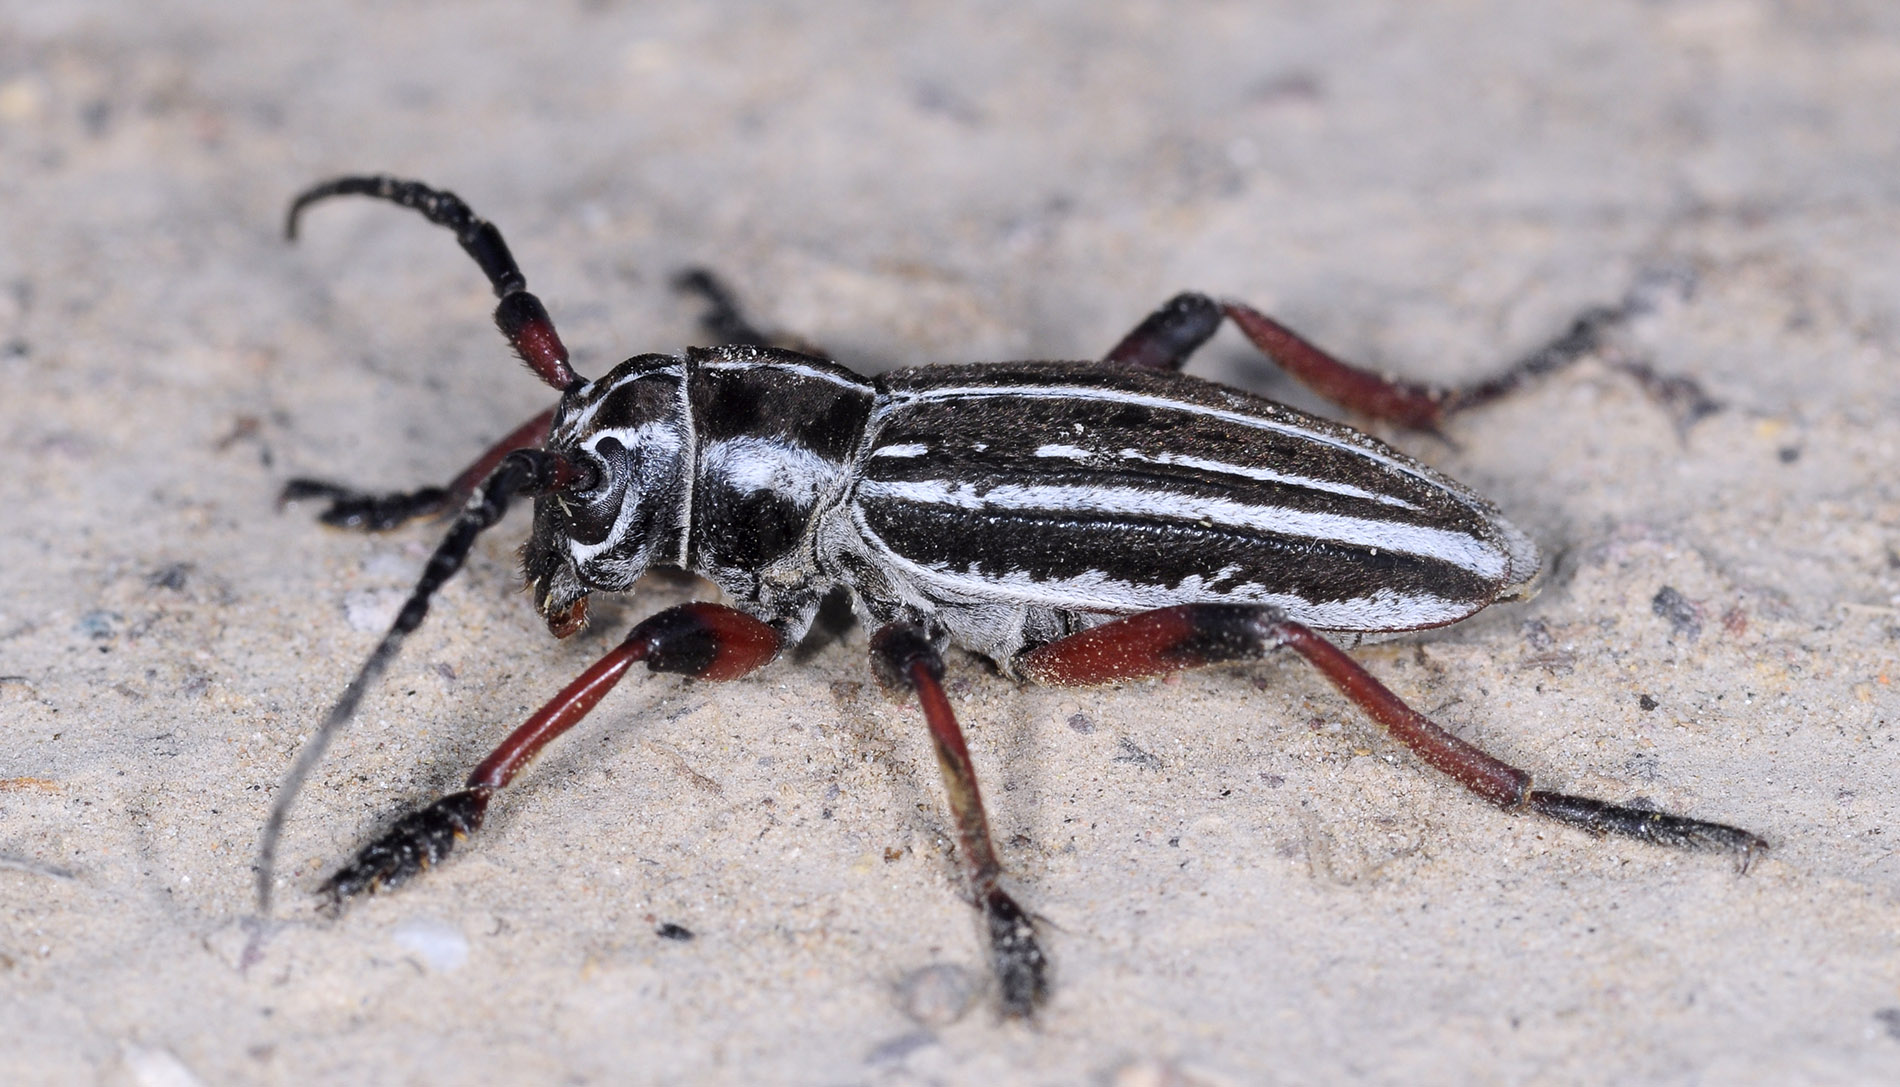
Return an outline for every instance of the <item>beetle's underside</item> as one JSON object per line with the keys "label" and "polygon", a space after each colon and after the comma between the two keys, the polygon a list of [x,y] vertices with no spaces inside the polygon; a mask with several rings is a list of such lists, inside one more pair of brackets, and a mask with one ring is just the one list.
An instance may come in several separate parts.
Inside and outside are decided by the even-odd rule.
{"label": "beetle's underside", "polygon": [[[1392,382],[1338,361],[1247,306],[1183,294],[1150,316],[1099,362],[930,367],[864,378],[823,359],[775,348],[745,322],[715,279],[695,272],[681,281],[712,303],[706,326],[727,346],[630,360],[595,382],[576,376],[549,318],[496,232],[451,194],[394,178],[337,179],[300,195],[290,213],[337,194],[392,200],[452,229],[496,287],[498,325],[533,371],[562,394],[559,404],[511,433],[447,487],[369,496],[327,483],[293,481],[285,496],[330,498],[326,522],[384,530],[422,515],[461,509],[407,604],[286,776],[259,849],[259,909],[269,911],[277,836],[299,786],[483,532],[520,496],[535,497],[535,528],[523,561],[536,604],[557,636],[580,629],[590,591],[626,591],[652,566],[677,566],[713,581],[731,604],[687,604],[655,614],[509,736],[469,777],[467,787],[398,821],[323,885],[331,902],[401,882],[444,857],[538,750],[589,712],[634,664],[708,680],[734,679],[768,663],[807,632],[822,596],[842,585],[871,629],[872,664],[887,687],[918,697],[942,767],[972,897],[984,916],[1004,1012],[1028,1016],[1047,994],[1047,964],[1030,917],[1005,890],[969,754],[941,682],[946,642],[987,654],[1006,673],[1049,684],[1099,684],[1293,649],[1417,756],[1494,805],[1665,845],[1733,852],[1745,863],[1767,843],[1733,826],[1534,789],[1529,775],[1460,740],[1416,712],[1314,629],[1361,632],[1442,626],[1522,590],[1537,570],[1536,547],[1479,495],[1357,431],[1176,372],[1227,318],[1271,358],[1327,397],[1365,414],[1423,428],[1556,365],[1554,347],[1488,384],[1457,392]],[[1575,358],[1614,317],[1597,311],[1559,342]]]}

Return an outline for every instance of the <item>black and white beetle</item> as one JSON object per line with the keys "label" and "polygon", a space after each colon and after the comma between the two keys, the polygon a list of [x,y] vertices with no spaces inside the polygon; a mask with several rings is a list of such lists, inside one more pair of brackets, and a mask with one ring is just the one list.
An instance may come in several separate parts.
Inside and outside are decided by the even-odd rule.
{"label": "black and white beetle", "polygon": [[1366,414],[1421,428],[1587,350],[1615,312],[1586,316],[1568,337],[1496,381],[1459,391],[1396,383],[1338,361],[1247,306],[1183,293],[1143,322],[1100,361],[930,366],[865,378],[821,358],[769,346],[706,273],[682,279],[711,303],[707,326],[725,346],[629,359],[598,380],[581,379],[497,230],[450,193],[390,177],[345,177],[310,188],[290,207],[287,234],[312,202],[360,194],[406,206],[454,232],[500,296],[495,321],[530,369],[561,394],[558,404],[511,433],[447,487],[379,497],[316,481],[292,481],[284,497],[331,499],[325,522],[383,530],[420,515],[460,511],[394,623],[286,774],[261,841],[257,880],[260,913],[269,913],[277,839],[300,785],[485,530],[521,495],[536,500],[523,566],[536,606],[557,638],[581,629],[590,592],[628,592],[649,568],[672,567],[709,579],[732,603],[688,603],[654,614],[511,734],[454,793],[403,818],[322,884],[330,904],[411,878],[480,826],[487,804],[543,746],[589,713],[634,663],[702,679],[733,680],[768,663],[807,633],[826,593],[843,587],[870,631],[874,669],[886,687],[918,697],[943,771],[972,899],[983,915],[1004,1013],[1027,1017],[1047,994],[1047,963],[1029,916],[1006,891],[965,741],[941,683],[945,643],[988,656],[1005,675],[1052,684],[1099,684],[1294,649],[1407,749],[1484,800],[1605,834],[1753,858],[1767,843],[1736,827],[1531,788],[1530,776],[1450,734],[1407,705],[1316,630],[1381,633],[1446,625],[1523,591],[1540,566],[1536,546],[1482,497],[1365,434],[1177,371],[1226,317],[1273,360],[1328,398]]}

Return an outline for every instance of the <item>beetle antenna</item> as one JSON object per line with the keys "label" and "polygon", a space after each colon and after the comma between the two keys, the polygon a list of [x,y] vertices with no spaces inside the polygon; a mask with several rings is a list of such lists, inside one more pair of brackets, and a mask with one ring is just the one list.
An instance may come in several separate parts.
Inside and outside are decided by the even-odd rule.
{"label": "beetle antenna", "polygon": [[569,356],[542,301],[527,289],[525,277],[496,226],[476,215],[456,194],[415,182],[383,175],[339,177],[307,189],[294,199],[285,218],[285,238],[295,241],[302,212],[311,204],[340,195],[364,195],[418,211],[430,222],[452,230],[464,251],[481,267],[500,301],[494,315],[496,323],[524,363],[547,384],[562,392],[585,382],[569,365]]}
{"label": "beetle antenna", "polygon": [[287,815],[308,776],[322,759],[329,745],[354,717],[364,693],[382,676],[408,636],[420,626],[429,610],[432,597],[461,569],[481,532],[500,521],[514,497],[547,493],[580,482],[582,471],[567,457],[541,450],[519,450],[509,454],[470,499],[434,553],[391,626],[331,708],[283,778],[263,832],[257,858],[256,898],[259,916],[268,917],[271,908],[276,850]]}

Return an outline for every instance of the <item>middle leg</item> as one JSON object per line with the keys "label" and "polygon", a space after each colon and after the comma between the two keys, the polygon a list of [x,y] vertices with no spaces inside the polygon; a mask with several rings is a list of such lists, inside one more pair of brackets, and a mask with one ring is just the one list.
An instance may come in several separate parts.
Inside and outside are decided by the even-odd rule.
{"label": "middle leg", "polygon": [[984,913],[992,966],[1000,988],[1003,1011],[1011,1017],[1029,1018],[1048,993],[1047,962],[1028,914],[998,885],[1003,869],[995,850],[967,745],[941,683],[944,668],[942,658],[921,629],[911,624],[895,623],[879,629],[870,641],[873,663],[881,682],[889,689],[915,692],[923,709],[936,752],[959,837],[959,849],[975,904]]}

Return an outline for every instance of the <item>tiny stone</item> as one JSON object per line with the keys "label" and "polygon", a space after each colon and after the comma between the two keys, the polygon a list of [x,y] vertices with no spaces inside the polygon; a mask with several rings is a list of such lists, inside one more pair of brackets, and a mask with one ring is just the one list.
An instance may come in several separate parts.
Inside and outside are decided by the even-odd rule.
{"label": "tiny stone", "polygon": [[462,932],[452,924],[432,918],[412,918],[397,925],[392,933],[392,940],[401,947],[419,956],[427,967],[434,972],[447,973],[458,969],[466,964],[469,954],[469,944]]}
{"label": "tiny stone", "polygon": [[906,1016],[923,1026],[940,1027],[954,1023],[965,1015],[975,999],[978,987],[968,970],[952,964],[935,964],[911,972],[898,983],[899,1006]]}

